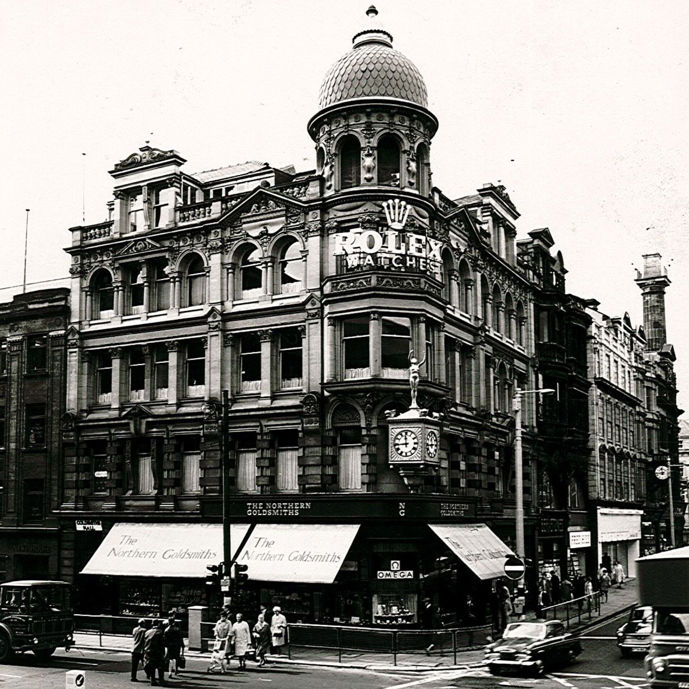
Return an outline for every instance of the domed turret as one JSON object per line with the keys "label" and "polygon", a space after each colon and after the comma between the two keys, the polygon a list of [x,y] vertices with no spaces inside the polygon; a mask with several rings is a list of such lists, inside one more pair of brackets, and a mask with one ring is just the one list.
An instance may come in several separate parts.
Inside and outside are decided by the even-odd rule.
{"label": "domed turret", "polygon": [[430,142],[438,127],[437,119],[427,108],[427,89],[421,73],[407,57],[392,47],[393,36],[379,25],[376,8],[372,6],[368,9],[369,26],[353,36],[353,48],[327,71],[319,92],[319,111],[308,123],[309,134],[317,144],[317,168],[325,177],[325,194],[335,193],[346,189],[373,186],[394,187],[426,196],[430,193]]}
{"label": "domed turret", "polygon": [[[322,110],[334,104],[354,99],[371,98],[390,98],[408,101],[427,108],[427,90],[422,75],[414,64],[404,55],[392,47],[392,35],[375,25],[354,35],[353,40],[354,47],[331,67],[326,74],[320,89],[319,106]],[[374,22],[377,18],[377,10],[372,5],[366,13]]]}

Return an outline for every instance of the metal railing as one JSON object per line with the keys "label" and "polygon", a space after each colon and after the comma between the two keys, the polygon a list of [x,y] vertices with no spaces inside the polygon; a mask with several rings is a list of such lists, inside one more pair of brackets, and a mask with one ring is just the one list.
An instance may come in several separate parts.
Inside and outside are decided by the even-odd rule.
{"label": "metal railing", "polygon": [[[77,633],[98,635],[99,641],[99,646],[103,646],[103,635],[114,636],[130,637],[133,629],[136,626],[139,619],[146,619],[153,623],[160,621],[161,617],[137,616],[122,616],[104,615],[74,614],[74,629]],[[182,624],[183,620],[176,618],[177,624]]]}
{"label": "metal railing", "polygon": [[542,608],[540,616],[545,619],[558,619],[564,622],[568,630],[573,622],[578,625],[582,623],[582,618],[590,621],[594,615],[600,616],[601,612],[601,598],[603,594],[599,590],[594,593]]}
{"label": "metal railing", "polygon": [[[295,623],[288,626],[288,643],[286,647],[287,656],[291,659],[297,656],[307,659],[309,651],[317,651],[321,654],[331,652],[340,665],[347,656],[376,655],[391,656],[393,665],[397,665],[400,656],[405,657],[436,655],[452,656],[454,665],[457,663],[457,654],[462,651],[483,646],[489,642],[492,631],[490,625],[430,630],[387,629],[340,625],[327,625]],[[203,650],[209,648],[213,638],[213,623],[202,623]]]}

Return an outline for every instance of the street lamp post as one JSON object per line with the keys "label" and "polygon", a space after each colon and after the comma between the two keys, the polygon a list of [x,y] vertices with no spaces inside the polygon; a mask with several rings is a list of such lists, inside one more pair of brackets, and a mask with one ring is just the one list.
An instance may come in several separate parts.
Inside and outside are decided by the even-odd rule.
{"label": "street lamp post", "polygon": [[529,390],[522,390],[517,388],[514,393],[512,402],[515,421],[514,451],[515,457],[515,487],[516,495],[515,518],[516,546],[517,556],[524,560],[525,554],[524,521],[523,476],[522,433],[522,419],[521,406],[522,396],[526,394],[545,394],[555,392],[555,390],[548,388]]}
{"label": "street lamp post", "polygon": [[675,537],[674,508],[672,481],[670,457],[669,456],[667,461],[668,471],[669,510],[670,531],[671,547],[674,548],[676,544]]}
{"label": "street lamp post", "polygon": [[[221,428],[221,439],[222,495],[223,541],[224,578],[231,577],[232,556],[231,539],[231,518],[230,513],[231,507],[229,452],[229,394],[227,390],[223,390],[222,395]],[[225,592],[224,599],[224,604],[229,605],[231,601],[229,592]]]}

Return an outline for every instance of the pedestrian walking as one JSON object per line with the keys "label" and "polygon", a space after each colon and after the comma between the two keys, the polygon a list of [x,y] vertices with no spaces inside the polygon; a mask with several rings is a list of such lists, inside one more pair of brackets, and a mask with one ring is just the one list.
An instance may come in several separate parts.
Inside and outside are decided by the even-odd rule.
{"label": "pedestrian walking", "polygon": [[499,610],[499,630],[501,634],[507,625],[509,617],[512,612],[511,594],[509,589],[505,583],[501,581],[498,586]]}
{"label": "pedestrian walking", "polygon": [[282,648],[286,643],[286,639],[287,621],[279,606],[274,606],[271,622],[272,651],[278,655],[282,652]]}
{"label": "pedestrian walking", "polygon": [[146,631],[144,639],[144,668],[148,677],[150,678],[151,685],[164,685],[164,670],[165,648],[163,630],[164,624],[162,620],[158,620],[152,628]]}
{"label": "pedestrian walking", "polygon": [[179,625],[176,621],[172,621],[164,630],[164,639],[166,652],[165,657],[166,662],[170,676],[179,674],[179,671],[185,663],[184,658],[184,639]]}
{"label": "pedestrian walking", "polygon": [[601,563],[603,568],[610,573],[611,571],[612,573],[612,563],[610,555],[608,553],[604,553],[602,557],[602,561]]}
{"label": "pedestrian walking", "polygon": [[[220,616],[215,625],[214,630],[215,641],[224,642],[223,646],[225,650],[225,659],[228,666],[232,654],[231,643],[230,645],[231,625],[228,619],[228,612],[224,609],[220,612]],[[219,648],[221,644],[217,644]]]}
{"label": "pedestrian walking", "polygon": [[604,602],[608,602],[608,592],[612,584],[610,575],[604,568],[600,580],[600,589]]}
{"label": "pedestrian walking", "polygon": [[231,634],[231,638],[234,645],[234,653],[238,660],[240,669],[246,669],[246,655],[251,647],[251,632],[248,623],[244,620],[242,613],[236,613],[236,622],[232,625]]}
{"label": "pedestrian walking", "polygon": [[524,612],[526,600],[525,589],[521,587],[519,587],[515,596],[512,602],[513,614],[518,621],[524,620]]}
{"label": "pedestrian walking", "polygon": [[560,593],[562,602],[566,602],[572,599],[572,583],[566,576],[562,581],[560,587]]}
{"label": "pedestrian walking", "polygon": [[617,585],[617,589],[622,588],[625,580],[625,573],[622,564],[618,561],[616,561],[613,570],[613,578]]}
{"label": "pedestrian walking", "polygon": [[256,657],[259,667],[264,666],[265,664],[265,655],[270,650],[271,642],[271,633],[270,626],[266,623],[263,612],[258,617],[258,619],[253,629],[254,642],[256,649]]}
{"label": "pedestrian walking", "polygon": [[140,663],[143,664],[145,635],[147,630],[148,625],[146,620],[142,618],[138,620],[137,626],[133,629],[132,634],[131,670],[131,681],[134,682],[138,681],[137,676],[138,668]]}
{"label": "pedestrian walking", "polygon": [[557,604],[561,602],[561,581],[556,571],[553,571],[550,580],[552,603]]}

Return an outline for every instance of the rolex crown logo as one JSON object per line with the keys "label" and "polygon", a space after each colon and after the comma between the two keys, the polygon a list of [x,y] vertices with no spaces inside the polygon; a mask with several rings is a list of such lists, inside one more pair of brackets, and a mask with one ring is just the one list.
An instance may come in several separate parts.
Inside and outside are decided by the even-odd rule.
{"label": "rolex crown logo", "polygon": [[410,208],[404,200],[396,199],[391,199],[382,204],[384,209],[388,225],[392,229],[399,230],[403,229],[406,223]]}

